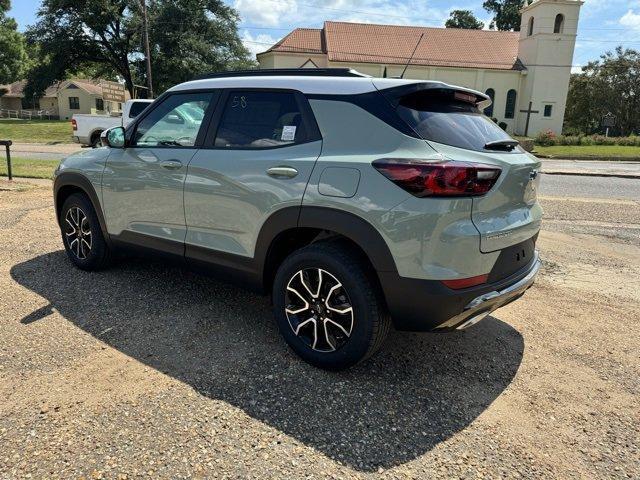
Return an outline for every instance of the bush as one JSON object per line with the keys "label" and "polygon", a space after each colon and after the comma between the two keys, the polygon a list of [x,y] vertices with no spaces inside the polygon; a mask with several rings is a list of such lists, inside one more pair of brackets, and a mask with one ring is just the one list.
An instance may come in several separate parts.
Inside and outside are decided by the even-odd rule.
{"label": "bush", "polygon": [[503,122],[498,123],[499,127],[505,131],[506,131],[508,126],[507,123]]}
{"label": "bush", "polygon": [[557,144],[570,146],[571,145],[581,145],[582,137],[580,136],[574,136],[562,135],[557,137]]}
{"label": "bush", "polygon": [[593,135],[585,136],[580,134],[574,135],[564,135],[556,136],[551,130],[548,130],[538,133],[534,140],[535,145],[542,146],[552,146],[556,145],[577,146],[582,145],[586,146],[599,145],[615,145],[640,147],[640,136],[635,135],[631,135],[627,137],[607,137],[603,135]]}
{"label": "bush", "polygon": [[534,140],[535,144],[541,146],[552,146],[557,144],[557,137],[554,132],[550,130],[546,130],[538,133]]}

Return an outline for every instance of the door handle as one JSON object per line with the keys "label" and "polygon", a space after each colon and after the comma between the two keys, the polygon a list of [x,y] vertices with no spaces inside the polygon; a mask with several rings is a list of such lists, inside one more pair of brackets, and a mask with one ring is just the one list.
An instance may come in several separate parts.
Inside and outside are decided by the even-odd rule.
{"label": "door handle", "polygon": [[265,172],[270,176],[277,178],[292,178],[297,176],[298,172],[295,168],[284,166],[275,167],[270,168]]}
{"label": "door handle", "polygon": [[178,169],[182,167],[182,162],[178,161],[180,160],[164,160],[160,162],[160,165],[164,168],[171,170],[173,170]]}

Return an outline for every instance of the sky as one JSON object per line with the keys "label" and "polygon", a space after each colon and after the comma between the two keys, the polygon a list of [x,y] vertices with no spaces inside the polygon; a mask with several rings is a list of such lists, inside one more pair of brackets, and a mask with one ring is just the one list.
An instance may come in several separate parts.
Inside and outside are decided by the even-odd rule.
{"label": "sky", "polygon": [[[452,9],[471,9],[476,16],[488,25],[491,17],[482,7],[482,0],[281,0],[224,0],[239,12],[241,19],[239,31],[246,46],[253,54],[263,51],[296,27],[320,28],[325,20],[332,20],[392,24],[433,26],[442,26]],[[585,0],[581,12],[575,53],[573,63],[576,69],[621,44],[627,48],[640,49],[640,0]],[[15,17],[21,30],[36,21],[36,13],[40,5],[40,0],[12,0],[12,8],[8,15]]]}

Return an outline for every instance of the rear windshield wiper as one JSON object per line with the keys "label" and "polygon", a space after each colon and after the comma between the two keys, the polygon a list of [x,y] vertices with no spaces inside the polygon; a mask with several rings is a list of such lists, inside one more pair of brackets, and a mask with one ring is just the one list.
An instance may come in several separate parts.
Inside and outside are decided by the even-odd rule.
{"label": "rear windshield wiper", "polygon": [[501,140],[493,141],[489,142],[484,145],[484,149],[491,150],[498,150],[511,151],[519,145],[519,142],[516,140],[511,139],[507,140]]}

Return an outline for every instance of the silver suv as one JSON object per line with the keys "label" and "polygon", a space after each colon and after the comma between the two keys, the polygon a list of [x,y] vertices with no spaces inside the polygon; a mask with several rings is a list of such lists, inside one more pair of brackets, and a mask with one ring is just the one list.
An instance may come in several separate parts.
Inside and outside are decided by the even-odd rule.
{"label": "silver suv", "polygon": [[84,271],[105,268],[115,252],[131,248],[175,258],[271,296],[276,321],[288,345],[305,360],[324,369],[344,369],[372,355],[381,345],[392,324],[401,331],[460,330],[473,325],[494,310],[518,298],[532,284],[540,264],[535,248],[542,212],[536,196],[540,163],[482,113],[491,100],[482,93],[438,82],[371,78],[350,70],[255,71],[219,74],[178,85],[161,96],[125,129],[117,126],[104,134],[105,147],[76,154],[64,159],[56,171],[54,188],[55,206],[66,252],[73,263]]}

